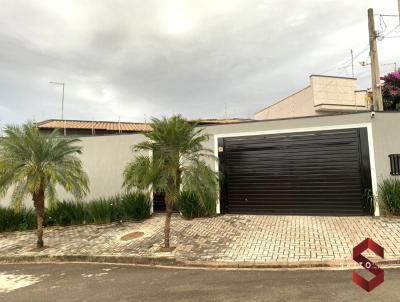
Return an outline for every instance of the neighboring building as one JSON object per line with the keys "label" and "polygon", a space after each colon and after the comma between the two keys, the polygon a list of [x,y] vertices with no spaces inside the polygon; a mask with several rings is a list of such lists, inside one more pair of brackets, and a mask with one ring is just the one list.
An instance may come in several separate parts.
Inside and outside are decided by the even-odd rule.
{"label": "neighboring building", "polygon": [[[115,122],[105,121],[95,121],[73,120],[63,120],[51,119],[36,123],[38,127],[42,132],[50,132],[55,129],[58,129],[66,135],[88,136],[89,135],[107,135],[118,134],[137,133],[146,132],[151,130],[150,124],[146,123]],[[237,123],[250,120],[244,119],[230,118],[232,119],[207,119],[193,120],[193,122],[197,122],[201,125],[228,124]]]}
{"label": "neighboring building", "polygon": [[299,91],[263,109],[255,114],[255,119],[258,120],[288,118],[310,116],[338,113],[346,113],[366,111],[369,109],[369,98],[366,90],[357,90],[357,79],[353,78],[340,77],[316,75],[310,75],[310,85]]}
{"label": "neighboring building", "polygon": [[44,132],[50,132],[55,129],[59,129],[67,135],[77,135],[81,136],[94,135],[103,135],[129,133],[138,133],[152,130],[148,124],[142,123],[113,122],[107,121],[94,121],[72,120],[62,120],[50,119],[52,120],[47,120],[37,123],[39,129]]}

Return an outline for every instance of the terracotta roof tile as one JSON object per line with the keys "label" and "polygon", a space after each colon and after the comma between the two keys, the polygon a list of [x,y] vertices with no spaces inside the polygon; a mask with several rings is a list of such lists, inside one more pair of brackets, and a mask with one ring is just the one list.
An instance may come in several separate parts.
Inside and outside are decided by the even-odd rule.
{"label": "terracotta roof tile", "polygon": [[152,127],[148,124],[140,123],[114,122],[98,121],[86,121],[68,120],[62,121],[64,120],[49,120],[41,122],[37,124],[39,128],[62,129],[64,128],[69,129],[93,129],[98,130],[117,131],[121,130],[122,131],[141,132],[146,131],[150,131]]}
{"label": "terracotta roof tile", "polygon": [[[113,122],[109,121],[94,121],[72,120],[59,120],[51,119],[53,120],[48,120],[37,123],[37,127],[44,129],[85,129],[92,130],[90,129],[100,130],[111,131],[134,132],[140,132],[151,131],[151,125],[146,123]],[[192,120],[192,122],[197,122],[201,125],[224,124],[239,123],[244,121],[248,121],[247,119],[229,118],[224,119],[204,119]]]}

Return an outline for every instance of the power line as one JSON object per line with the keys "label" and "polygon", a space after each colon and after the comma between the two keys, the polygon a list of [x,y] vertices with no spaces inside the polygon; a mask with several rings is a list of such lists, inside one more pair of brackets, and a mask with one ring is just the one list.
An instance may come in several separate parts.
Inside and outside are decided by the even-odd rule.
{"label": "power line", "polygon": [[398,25],[396,26],[387,32],[386,34],[382,35],[378,35],[378,39],[379,41],[383,41],[385,38],[389,38],[388,36],[395,31],[398,31],[396,30],[400,29],[400,25]]}
{"label": "power line", "polygon": [[[339,63],[335,64],[334,67],[328,69],[323,72],[321,72],[321,74],[325,74],[335,70],[341,70],[338,74],[338,75],[344,72],[346,68],[350,67],[352,65],[352,61],[353,61],[359,57],[364,53],[369,50],[369,43],[368,43],[358,52],[354,55],[353,53],[353,58],[347,59],[343,61],[343,60]],[[386,38],[400,38],[400,36],[387,36],[389,35],[400,28],[400,24],[390,30],[387,33],[383,33],[387,30],[387,25],[385,19],[384,21],[384,17],[399,17],[399,15],[376,14],[375,16],[379,16],[380,18],[381,31],[378,34],[378,40],[381,41]],[[370,56],[369,53],[364,61],[367,61]],[[347,69],[346,72],[347,74]]]}
{"label": "power line", "polygon": [[323,74],[324,74],[334,70],[342,69],[351,66],[351,62],[356,59],[360,56],[366,51],[368,50],[369,46],[369,44],[366,44],[361,50],[354,55],[353,54],[353,58],[348,59],[340,61],[340,63],[335,64],[334,67],[332,67],[328,69],[323,72],[320,73]]}

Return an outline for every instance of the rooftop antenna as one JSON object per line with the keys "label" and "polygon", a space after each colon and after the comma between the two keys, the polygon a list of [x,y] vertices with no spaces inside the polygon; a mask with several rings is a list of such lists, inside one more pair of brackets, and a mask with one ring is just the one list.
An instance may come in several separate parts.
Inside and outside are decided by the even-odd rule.
{"label": "rooftop antenna", "polygon": [[92,122],[92,136],[96,135],[95,134],[95,121],[93,117]]}
{"label": "rooftop antenna", "polygon": [[64,127],[64,136],[66,136],[66,122],[64,118],[64,101],[65,87],[65,83],[63,82],[59,82],[51,81],[48,83],[55,85],[62,86],[62,90],[61,109],[61,120],[63,121]]}
{"label": "rooftop antenna", "polygon": [[353,50],[352,48],[350,52],[351,54],[351,60],[352,72],[352,76],[354,79],[354,55]]}
{"label": "rooftop antenna", "polygon": [[121,127],[120,120],[120,116],[118,116],[118,129],[119,135],[121,132]]}

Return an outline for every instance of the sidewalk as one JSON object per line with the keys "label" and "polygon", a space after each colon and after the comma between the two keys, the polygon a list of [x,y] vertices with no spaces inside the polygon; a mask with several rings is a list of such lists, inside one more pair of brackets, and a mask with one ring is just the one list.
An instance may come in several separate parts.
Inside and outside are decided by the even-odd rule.
{"label": "sidewalk", "polygon": [[[159,214],[143,222],[130,222],[118,224],[59,227],[45,228],[44,238],[47,248],[39,252],[32,251],[36,241],[34,231],[4,233],[0,233],[0,261],[5,262],[58,261],[78,261],[190,266],[225,267],[324,267],[358,266],[352,259],[352,248],[368,236],[385,248],[385,259],[381,259],[370,252],[363,253],[367,258],[382,264],[400,264],[400,219],[395,218],[290,216],[224,215],[212,218],[185,220],[176,215],[172,220],[171,243],[178,248],[168,254],[158,252],[163,240],[163,230],[164,216]],[[136,239],[124,241],[120,237],[132,232],[144,232],[143,236]]]}

